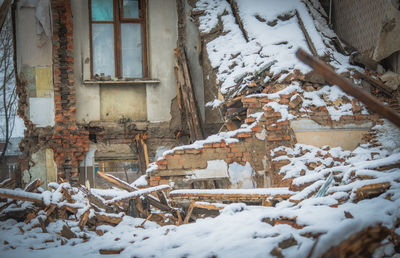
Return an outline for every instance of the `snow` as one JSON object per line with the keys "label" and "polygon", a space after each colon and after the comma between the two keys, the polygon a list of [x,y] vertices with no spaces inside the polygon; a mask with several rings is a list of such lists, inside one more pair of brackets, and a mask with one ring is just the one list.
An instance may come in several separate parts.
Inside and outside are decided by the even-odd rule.
{"label": "snow", "polygon": [[[212,67],[218,70],[217,79],[221,87],[221,93],[226,94],[233,90],[235,85],[240,84],[239,91],[249,85],[253,77],[267,68],[275,75],[283,72],[287,73],[297,69],[303,73],[308,73],[311,69],[296,59],[295,54],[298,48],[309,49],[302,31],[298,23],[297,12],[313,42],[318,54],[322,56],[328,53],[336,60],[330,63],[340,72],[345,71],[349,66],[348,58],[326,46],[331,46],[330,39],[336,36],[315,9],[311,8],[311,16],[305,4],[299,0],[275,0],[271,1],[257,0],[236,0],[239,11],[238,15],[243,23],[244,30],[248,36],[249,41],[247,42],[243,33],[236,22],[231,6],[224,0],[201,0],[197,2],[195,10],[204,11],[205,15],[199,17],[200,24],[199,28],[201,33],[207,34],[222,28],[222,35],[207,43],[207,51]],[[317,18],[315,22],[312,17]]]}
{"label": "snow", "polygon": [[283,187],[281,188],[265,188],[243,189],[186,189],[174,190],[170,192],[171,195],[194,194],[210,194],[229,195],[233,194],[254,195],[289,195],[294,193],[288,189],[289,188]]}
{"label": "snow", "polygon": [[147,180],[146,179],[146,175],[143,175],[141,176],[136,180],[132,183],[131,184],[132,187],[145,186],[149,185],[148,184]]}
{"label": "snow", "polygon": [[[375,144],[363,144],[352,151],[345,151],[341,148],[317,147],[297,143],[293,148],[277,147],[270,152],[275,161],[287,160],[287,164],[281,168],[280,173],[284,179],[292,180],[292,186],[302,190],[290,190],[286,188],[254,188],[247,180],[255,174],[249,164],[223,164],[219,161],[209,162],[209,168],[224,169],[223,173],[228,173],[233,183],[250,189],[184,189],[171,191],[170,194],[211,194],[290,195],[289,200],[281,201],[274,207],[258,207],[237,203],[226,205],[217,217],[198,219],[195,223],[178,226],[160,226],[150,221],[145,222],[143,229],[139,227],[145,220],[124,215],[121,223],[115,227],[103,225],[96,228],[106,232],[102,237],[85,227],[82,233],[78,227],[78,221],[68,221],[72,231],[81,236],[86,234],[88,241],[79,238],[67,240],[57,234],[65,223],[61,220],[51,221],[47,227],[48,233],[42,233],[40,227],[35,227],[37,219],[28,224],[12,220],[0,221],[0,257],[103,257],[99,253],[100,248],[124,249],[118,257],[270,257],[272,252],[283,240],[294,239],[296,245],[280,250],[285,257],[308,257],[314,245],[313,257],[319,257],[327,250],[351,235],[367,227],[381,225],[392,229],[400,217],[400,168],[384,168],[389,165],[398,164],[400,157],[400,130],[388,122],[384,122],[371,129],[375,132],[376,140]],[[348,58],[328,48],[330,38],[336,37],[321,17],[325,14],[316,0],[306,4],[313,7],[308,11],[303,1],[297,0],[237,0],[239,14],[249,38],[247,43],[235,20],[231,7],[226,0],[199,0],[196,4],[196,10],[206,12],[200,19],[200,33],[210,33],[221,25],[224,33],[206,45],[212,67],[217,69],[217,79],[220,83],[222,93],[229,93],[237,83],[241,84],[239,90],[246,86],[257,73],[267,67],[275,75],[285,71],[290,72],[297,68],[304,73],[310,70],[293,56],[298,47],[309,49],[297,21],[296,12],[300,16],[320,55],[329,52],[337,60],[330,63],[341,72],[348,68]],[[340,102],[345,98],[352,99],[335,86],[325,86],[312,92],[304,92],[296,82],[274,94],[258,94],[254,96],[276,99],[296,91],[303,101],[301,109],[305,112],[312,106],[326,107],[332,119],[337,121],[341,116],[353,114],[351,104],[342,103],[332,106],[328,102]],[[157,157],[165,156],[179,150],[203,148],[204,144],[219,142],[232,143],[239,141],[235,137],[238,133],[251,131],[264,113],[252,114],[258,120],[250,125],[244,125],[238,130],[216,134],[187,146],[182,146],[169,150],[160,150]],[[92,189],[92,193],[108,199],[113,202],[152,191],[170,188],[166,185],[132,192],[115,189]],[[355,202],[356,191],[362,186],[386,182],[390,186],[385,193],[373,198]],[[68,184],[49,183],[54,190],[37,194],[20,191],[21,196],[40,198],[45,204],[56,203],[61,199],[61,186],[70,189]],[[58,203],[78,208],[78,216],[89,207],[83,193],[76,193],[73,197],[77,203]],[[386,238],[373,256],[394,256],[394,246]],[[272,102],[266,104],[282,114],[282,120],[294,119],[285,106]],[[296,222],[298,228],[285,224],[262,222],[267,218],[272,221],[287,218]],[[20,209],[32,205],[26,201],[19,209],[14,203],[5,210]],[[143,185],[145,180],[144,176],[134,182],[132,186]],[[153,162],[147,172],[158,169]],[[321,235],[316,238],[307,238],[306,234]],[[199,177],[207,171],[199,171],[193,174]],[[221,101],[213,101],[210,105],[217,106]],[[42,210],[38,215],[44,218],[45,214]],[[350,213],[353,218],[347,218],[345,213]],[[0,193],[7,193],[7,189],[1,189]],[[267,25],[275,20],[277,25]],[[288,16],[286,20],[277,16]],[[283,150],[287,154],[278,156]],[[20,233],[19,226],[26,232]],[[271,78],[266,76],[265,83]],[[394,233],[400,234],[399,228]]]}
{"label": "snow", "polygon": [[[351,152],[336,148],[318,148],[311,146],[298,144],[292,149],[281,147],[274,149],[273,154],[275,158],[282,158],[275,155],[280,151],[286,151],[290,164],[296,164],[294,173],[284,167],[282,171],[296,180],[312,183],[300,192],[291,191],[287,188],[251,189],[229,189],[197,190],[191,189],[173,190],[171,194],[197,193],[212,194],[234,194],[293,195],[290,200],[280,202],[274,207],[251,206],[240,203],[226,205],[218,217],[199,219],[195,223],[178,226],[160,226],[147,220],[143,228],[137,227],[145,220],[124,216],[121,223],[115,227],[105,225],[97,227],[106,233],[101,237],[86,228],[81,232],[78,227],[78,222],[70,222],[71,229],[79,235],[86,234],[89,240],[85,242],[79,238],[67,240],[55,233],[61,231],[63,222],[59,220],[50,223],[47,227],[48,233],[42,233],[40,227],[32,228],[33,224],[18,223],[12,220],[0,222],[0,243],[9,242],[0,247],[0,257],[100,257],[99,248],[125,248],[118,257],[210,257],[214,255],[218,257],[269,257],[271,251],[286,239],[293,239],[297,242],[294,246],[280,250],[285,257],[307,257],[315,244],[312,257],[318,257],[331,247],[353,234],[367,227],[380,225],[390,228],[394,227],[400,215],[400,182],[400,169],[396,168],[380,171],[374,170],[383,164],[392,164],[398,158],[400,145],[396,143],[400,136],[400,130],[385,122],[374,128],[379,146],[364,144]],[[372,199],[367,199],[354,203],[351,197],[357,189],[363,185],[379,182],[390,182],[390,187],[386,193]],[[277,219],[288,218],[294,220],[300,228],[295,228],[285,224],[272,225],[262,221],[266,218],[272,221]],[[375,253],[376,258],[383,253],[394,256],[393,245],[386,241]],[[128,194],[126,191],[92,189],[97,195],[122,196]],[[371,153],[378,152],[384,146],[391,146],[389,150],[381,151],[382,155],[376,155],[371,160]],[[368,175],[374,178],[362,180],[357,179],[357,175]],[[306,237],[306,234],[320,234],[318,240]],[[309,162],[322,163],[315,168],[308,166]],[[19,225],[25,230],[24,235],[18,230]],[[354,218],[346,218],[345,212],[351,214]],[[300,168],[304,169],[305,173],[300,173]],[[390,129],[390,137],[386,134]],[[391,195],[390,200],[385,197]]]}

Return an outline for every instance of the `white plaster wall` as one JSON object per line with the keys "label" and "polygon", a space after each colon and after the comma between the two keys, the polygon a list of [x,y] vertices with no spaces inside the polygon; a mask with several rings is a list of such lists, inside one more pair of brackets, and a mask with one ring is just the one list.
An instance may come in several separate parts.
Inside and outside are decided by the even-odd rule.
{"label": "white plaster wall", "polygon": [[54,126],[55,122],[54,120],[55,116],[54,105],[54,101],[53,97],[49,98],[29,98],[29,107],[30,119],[33,123],[39,127]]}
{"label": "white plaster wall", "polygon": [[173,51],[176,47],[177,37],[177,17],[176,4],[175,0],[150,0],[148,3],[148,44],[150,77],[160,79],[161,83],[157,85],[147,85],[147,117],[150,122],[167,121],[171,119],[170,111],[171,101],[176,95],[176,91],[174,73],[174,55]]}
{"label": "white plaster wall", "polygon": [[47,66],[52,64],[52,44],[50,39],[43,46],[38,46],[38,38],[36,34],[36,27],[35,8],[30,8],[24,7],[20,8],[18,7],[16,15],[16,26],[17,32],[16,31],[17,43],[16,41],[17,48],[17,57],[18,73],[23,65],[27,65],[32,67],[37,66]]}
{"label": "white plaster wall", "polygon": [[90,79],[90,48],[88,8],[88,0],[72,0],[71,5],[73,16],[74,61],[74,72],[76,91],[76,104],[77,112],[76,110],[77,121],[82,123],[100,120],[100,86],[97,84],[84,85],[82,81]]}

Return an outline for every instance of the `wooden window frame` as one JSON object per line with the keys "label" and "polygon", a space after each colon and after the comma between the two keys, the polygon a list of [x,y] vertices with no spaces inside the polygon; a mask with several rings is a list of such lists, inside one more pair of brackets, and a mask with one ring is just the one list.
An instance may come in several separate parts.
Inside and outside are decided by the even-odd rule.
{"label": "wooden window frame", "polygon": [[[89,0],[89,23],[90,45],[90,71],[91,79],[94,80],[93,67],[93,55],[92,32],[92,23],[104,23],[113,24],[114,34],[114,51],[115,73],[115,78],[122,79],[144,79],[149,78],[148,66],[147,49],[147,32],[146,28],[147,14],[147,5],[146,0],[139,0],[139,18],[123,18],[123,13],[122,0],[113,0],[113,21],[92,21],[92,0]],[[121,23],[136,23],[141,24],[142,48],[142,70],[143,76],[140,78],[122,78],[122,61],[121,38]]]}

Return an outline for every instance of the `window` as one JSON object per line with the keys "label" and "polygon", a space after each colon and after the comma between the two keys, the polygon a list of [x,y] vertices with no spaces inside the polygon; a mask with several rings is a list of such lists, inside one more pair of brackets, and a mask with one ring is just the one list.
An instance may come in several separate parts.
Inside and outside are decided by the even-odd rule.
{"label": "window", "polygon": [[146,39],[146,11],[145,0],[91,0],[89,3],[90,34],[91,62],[91,76],[98,75],[110,76],[113,78],[148,78]]}

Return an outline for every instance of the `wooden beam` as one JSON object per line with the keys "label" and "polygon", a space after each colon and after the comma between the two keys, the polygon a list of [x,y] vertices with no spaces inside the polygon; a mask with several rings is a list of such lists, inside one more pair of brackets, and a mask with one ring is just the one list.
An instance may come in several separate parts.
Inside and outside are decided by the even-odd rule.
{"label": "wooden beam", "polygon": [[388,96],[391,97],[393,92],[393,90],[380,81],[364,74],[356,70],[354,70],[355,75],[362,79],[366,80],[368,82],[373,86],[376,88],[377,88]]}
{"label": "wooden beam", "polygon": [[202,125],[200,115],[191,80],[189,69],[187,62],[186,54],[182,48],[177,48],[174,50],[175,56],[175,66],[177,69],[177,81],[182,97],[183,107],[185,112],[190,133],[191,141],[193,142],[204,138],[202,129]]}
{"label": "wooden beam", "polygon": [[16,200],[27,201],[32,202],[37,204],[42,205],[44,204],[42,198],[41,194],[33,193],[29,193],[21,191],[12,190],[8,189],[0,189],[0,197],[3,198],[8,198]]}
{"label": "wooden beam", "polygon": [[296,16],[298,20],[298,22],[302,31],[304,35],[308,46],[312,54],[316,57],[318,57],[318,54],[314,45],[309,34],[308,33],[305,27],[301,17],[300,16],[298,11],[296,9]]}
{"label": "wooden beam", "polygon": [[106,174],[102,172],[98,171],[97,174],[109,182],[115,185],[119,188],[130,192],[138,190],[138,189],[131,186],[127,183],[121,180],[120,179],[108,174]]}
{"label": "wooden beam", "polygon": [[334,72],[333,69],[323,62],[309,55],[303,50],[299,49],[296,53],[296,55],[300,60],[314,69],[314,71],[323,76],[325,80],[335,85],[338,85],[343,91],[352,96],[356,98],[365,104],[368,108],[384,117],[400,128],[400,115],[395,111],[389,107],[384,105],[378,100],[370,94],[357,88],[348,80]]}
{"label": "wooden beam", "polygon": [[131,199],[135,199],[140,197],[143,196],[158,192],[170,188],[170,186],[166,185],[161,185],[159,186],[151,187],[128,193],[128,194],[121,195],[116,197],[112,199],[107,201],[107,204],[109,204],[126,201]]}
{"label": "wooden beam", "polygon": [[183,222],[183,224],[187,224],[189,221],[191,215],[193,211],[195,205],[195,201],[192,201],[188,209],[187,213]]}
{"label": "wooden beam", "polygon": [[95,215],[98,222],[104,222],[112,224],[118,224],[122,221],[122,217],[115,216],[111,216],[108,214],[95,212]]}

